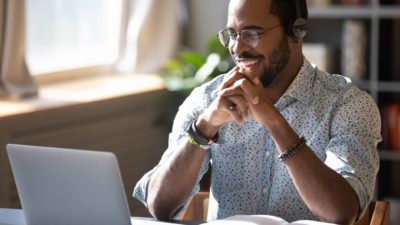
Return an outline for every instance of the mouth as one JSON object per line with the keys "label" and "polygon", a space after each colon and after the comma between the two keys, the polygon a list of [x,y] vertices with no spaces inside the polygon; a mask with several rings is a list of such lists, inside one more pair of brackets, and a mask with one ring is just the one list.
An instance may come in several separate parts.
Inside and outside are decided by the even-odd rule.
{"label": "mouth", "polygon": [[257,66],[262,60],[262,58],[243,58],[239,59],[235,59],[235,61],[238,67],[242,68],[246,68],[251,69]]}

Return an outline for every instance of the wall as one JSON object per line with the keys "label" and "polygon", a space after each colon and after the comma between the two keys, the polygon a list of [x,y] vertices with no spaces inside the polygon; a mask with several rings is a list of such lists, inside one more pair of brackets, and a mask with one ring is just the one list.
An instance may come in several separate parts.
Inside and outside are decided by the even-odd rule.
{"label": "wall", "polygon": [[226,27],[227,11],[229,0],[200,0],[189,0],[188,3],[189,18],[188,31],[187,37],[189,46],[195,50],[205,53],[207,41],[211,36],[216,35],[218,31]]}
{"label": "wall", "polygon": [[131,211],[136,216],[148,216],[147,210],[136,200],[131,197],[134,186],[143,174],[155,166],[167,146],[167,138],[170,127],[165,119],[170,117],[163,112],[167,105],[171,105],[171,94],[164,90],[132,95],[95,102],[39,111],[0,119],[0,207],[9,208],[21,208],[4,146],[8,143],[51,146],[115,152],[118,159],[128,201]]}

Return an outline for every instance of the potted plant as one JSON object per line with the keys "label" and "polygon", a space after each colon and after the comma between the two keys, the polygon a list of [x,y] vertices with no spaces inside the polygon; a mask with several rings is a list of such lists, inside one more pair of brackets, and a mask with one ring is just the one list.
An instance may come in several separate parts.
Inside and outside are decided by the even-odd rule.
{"label": "potted plant", "polygon": [[221,45],[217,37],[215,36],[209,39],[207,46],[207,54],[205,55],[199,53],[192,50],[185,50],[179,53],[177,57],[169,60],[161,71],[161,76],[165,83],[167,89],[171,91],[183,93],[183,96],[187,96],[194,88],[210,80],[216,76],[227,72],[234,65],[228,50]]}

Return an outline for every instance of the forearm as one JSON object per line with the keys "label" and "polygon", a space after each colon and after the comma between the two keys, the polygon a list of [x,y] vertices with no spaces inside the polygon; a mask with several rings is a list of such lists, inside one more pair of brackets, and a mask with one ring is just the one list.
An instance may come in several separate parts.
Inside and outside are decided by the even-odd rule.
{"label": "forearm", "polygon": [[[328,167],[317,157],[309,147],[305,145],[289,159],[284,162],[293,181],[300,195],[310,210],[318,217],[324,221],[336,223],[345,224],[354,222],[359,209],[359,205],[356,194],[344,178]],[[278,117],[273,124],[268,127],[281,154],[287,148],[297,142],[299,137],[282,117]]]}
{"label": "forearm", "polygon": [[305,147],[291,158],[286,161],[286,165],[290,175],[299,193],[311,211],[323,221],[342,224],[352,224],[356,218],[359,208],[357,197],[354,191],[344,178],[324,164],[308,147]]}
{"label": "forearm", "polygon": [[148,188],[147,202],[150,213],[155,217],[161,219],[170,219],[177,210],[182,206],[189,196],[194,186],[204,158],[206,154],[205,150],[197,147],[189,143],[185,143],[171,158],[169,161],[159,168],[157,170],[151,177]]}

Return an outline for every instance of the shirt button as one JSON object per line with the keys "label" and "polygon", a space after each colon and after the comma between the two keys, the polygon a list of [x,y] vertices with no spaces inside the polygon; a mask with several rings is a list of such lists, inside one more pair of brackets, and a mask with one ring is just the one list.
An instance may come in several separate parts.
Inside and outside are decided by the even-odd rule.
{"label": "shirt button", "polygon": [[266,157],[269,157],[270,156],[270,152],[268,151],[265,152]]}
{"label": "shirt button", "polygon": [[263,193],[267,193],[268,189],[267,191],[267,188],[264,188],[263,191]]}

